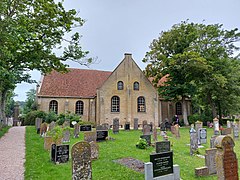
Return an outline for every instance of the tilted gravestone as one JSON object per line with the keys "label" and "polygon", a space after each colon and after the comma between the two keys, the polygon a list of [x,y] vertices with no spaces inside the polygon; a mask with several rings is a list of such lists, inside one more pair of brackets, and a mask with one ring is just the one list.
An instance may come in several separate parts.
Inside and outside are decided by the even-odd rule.
{"label": "tilted gravestone", "polygon": [[233,149],[235,145],[234,141],[233,140],[230,136],[226,135],[227,136],[221,135],[217,137],[214,143],[215,147],[217,148],[216,159],[216,165],[217,175],[219,180],[239,180],[238,171],[238,161],[235,153]]}
{"label": "tilted gravestone", "polygon": [[91,156],[91,147],[89,143],[87,142],[79,142],[75,144],[74,144],[71,151],[72,163],[72,179],[75,180],[81,180],[79,179],[88,180],[92,180],[92,175]]}
{"label": "tilted gravestone", "polygon": [[141,135],[140,138],[145,139],[150,147],[151,143],[151,135]]}
{"label": "tilted gravestone", "polygon": [[113,132],[114,134],[119,133],[119,120],[120,119],[116,118],[114,119],[113,120]]}
{"label": "tilted gravestone", "polygon": [[90,142],[91,150],[91,159],[98,159],[99,155],[99,146],[96,142],[92,141]]}
{"label": "tilted gravestone", "polygon": [[75,124],[74,125],[74,138],[78,138],[79,136],[80,129],[80,125],[77,123]]}
{"label": "tilted gravestone", "polygon": [[217,173],[216,168],[216,159],[215,161],[217,149],[215,148],[209,148],[211,149],[206,149],[205,152],[206,152],[205,157],[205,166],[207,166],[209,171],[210,176],[211,174],[215,174]]}
{"label": "tilted gravestone", "polygon": [[138,118],[134,118],[134,130],[138,130]]}
{"label": "tilted gravestone", "polygon": [[166,152],[170,151],[170,141],[159,141],[161,142],[156,142],[155,145],[156,149],[156,153],[159,153]]}
{"label": "tilted gravestone", "polygon": [[84,132],[84,141],[90,142],[89,143],[93,141],[96,142],[97,136],[97,135],[96,131],[92,131],[94,132]]}

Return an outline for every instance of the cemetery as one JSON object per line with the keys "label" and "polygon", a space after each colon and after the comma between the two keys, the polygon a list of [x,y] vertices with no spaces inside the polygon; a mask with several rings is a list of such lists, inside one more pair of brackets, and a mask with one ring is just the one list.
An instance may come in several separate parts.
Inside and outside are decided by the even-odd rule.
{"label": "cemetery", "polygon": [[[138,180],[143,179],[147,180],[158,179],[219,179],[238,179],[238,161],[240,144],[237,132],[225,135],[225,129],[231,128],[236,128],[236,124],[232,124],[231,127],[224,127],[220,129],[215,125],[213,128],[203,127],[201,122],[197,122],[189,127],[172,127],[172,132],[168,130],[162,133],[159,127],[150,128],[150,125],[146,124],[141,128],[134,130],[134,128],[120,128],[115,125],[111,127],[103,125],[95,127],[89,125],[85,125],[81,128],[75,124],[73,128],[69,128],[70,123],[64,122],[60,131],[59,126],[54,127],[53,123],[47,125],[52,131],[56,130],[55,136],[47,131],[44,136],[40,134],[46,129],[44,123],[40,124],[41,130],[37,130],[39,125],[26,127],[26,151],[25,174],[25,179],[100,179],[134,179]],[[138,148],[137,144],[141,140],[146,143],[146,148]],[[53,138],[45,145],[47,137]],[[60,142],[58,138],[63,138]]]}

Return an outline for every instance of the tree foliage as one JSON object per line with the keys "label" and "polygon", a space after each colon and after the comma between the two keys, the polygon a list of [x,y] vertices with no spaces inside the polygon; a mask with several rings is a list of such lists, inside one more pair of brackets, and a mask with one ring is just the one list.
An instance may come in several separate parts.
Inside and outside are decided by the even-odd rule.
{"label": "tree foliage", "polygon": [[[29,73],[27,71],[35,69],[47,74],[54,69],[62,72],[66,71],[66,64],[63,63],[68,60],[73,60],[81,64],[88,65],[93,62],[91,58],[87,59],[86,56],[89,52],[83,51],[80,45],[80,39],[81,37],[78,32],[72,33],[73,28],[82,26],[84,22],[78,15],[75,9],[66,11],[63,6],[63,1],[59,2],[52,0],[20,0],[1,0],[0,5],[0,45],[1,43],[0,53],[0,119],[4,119],[5,115],[5,107],[7,92],[14,89],[17,83],[24,81],[31,82]],[[54,50],[59,50],[57,55]],[[64,44],[64,49],[62,46]]]}
{"label": "tree foliage", "polygon": [[33,110],[37,110],[36,94],[36,90],[35,89],[31,89],[26,93],[27,97],[27,98],[24,104],[23,111],[24,114],[26,114],[31,111]]}
{"label": "tree foliage", "polygon": [[188,20],[175,25],[168,31],[161,32],[159,37],[153,40],[150,46],[150,51],[146,53],[145,57],[142,61],[149,63],[146,69],[147,76],[155,77],[154,83],[157,83],[163,76],[167,75],[168,79],[164,86],[159,86],[159,92],[165,99],[174,99],[178,100],[186,97],[197,98],[200,104],[211,108],[214,116],[216,115],[216,107],[219,111],[223,107],[229,111],[239,98],[235,98],[239,95],[240,79],[240,69],[238,55],[233,55],[240,49],[234,44],[240,40],[240,34],[238,29],[228,30],[224,30],[222,24],[213,24],[209,25],[194,23],[189,23]]}

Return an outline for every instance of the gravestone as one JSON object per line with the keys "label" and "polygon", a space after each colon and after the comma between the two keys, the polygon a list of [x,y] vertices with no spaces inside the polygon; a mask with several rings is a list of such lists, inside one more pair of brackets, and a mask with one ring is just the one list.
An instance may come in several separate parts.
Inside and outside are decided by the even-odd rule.
{"label": "gravestone", "polygon": [[198,131],[198,137],[200,144],[206,144],[207,142],[207,129],[205,128],[199,128]]}
{"label": "gravestone", "polygon": [[151,154],[150,157],[150,162],[152,162],[153,166],[153,177],[157,177],[162,176],[173,173],[173,155],[172,151],[168,152],[162,153]]}
{"label": "gravestone", "polygon": [[226,128],[221,130],[221,135],[231,135],[232,129],[233,128]]}
{"label": "gravestone", "polygon": [[47,130],[51,131],[53,128],[54,130],[54,128],[56,124],[53,120],[49,125],[49,129]]}
{"label": "gravestone", "polygon": [[171,126],[171,132],[174,136],[176,133],[176,131],[175,126]]}
{"label": "gravestone", "polygon": [[75,124],[74,125],[74,138],[78,138],[79,136],[80,129],[80,125],[77,123]]}
{"label": "gravestone", "polygon": [[180,136],[179,125],[177,123],[175,126],[174,124],[175,130],[175,132],[176,138],[180,138]]}
{"label": "gravestone", "polygon": [[150,132],[153,132],[153,123],[151,121],[149,125],[150,127]]}
{"label": "gravestone", "polygon": [[106,138],[108,137],[108,131],[103,130],[99,130],[95,132],[97,132],[97,139],[95,140],[99,141],[103,141],[107,139]]}
{"label": "gravestone", "polygon": [[200,121],[196,121],[195,124],[195,129],[197,133],[199,131],[197,130],[203,127],[203,123]]}
{"label": "gravestone", "polygon": [[102,130],[109,130],[110,128],[109,124],[107,123],[103,123],[102,125],[104,129]]}
{"label": "gravestone", "polygon": [[214,135],[219,135],[219,120],[216,118],[213,119]]}
{"label": "gravestone", "polygon": [[227,136],[221,135],[217,137],[214,144],[217,149],[216,158],[216,165],[217,175],[219,180],[239,180],[238,173],[238,161],[235,153],[233,149],[235,145],[234,141],[233,140],[230,136],[226,135]]}
{"label": "gravestone", "polygon": [[47,122],[46,124],[45,122],[41,124],[40,133],[41,136],[45,136],[45,135],[47,131]]}
{"label": "gravestone", "polygon": [[151,129],[150,125],[146,124],[145,124],[143,128],[143,135],[150,135],[150,131]]}
{"label": "gravestone", "polygon": [[233,135],[234,139],[238,139],[239,137],[239,128],[238,124],[235,123],[233,127]]}
{"label": "gravestone", "polygon": [[205,164],[208,168],[210,176],[211,174],[215,174],[217,173],[216,168],[216,159],[215,161],[217,149],[215,148],[209,148],[211,149],[206,149],[205,152],[206,152],[205,157]]}
{"label": "gravestone", "polygon": [[195,129],[194,130],[194,126],[192,123],[190,131],[190,155],[192,155],[197,151],[198,147],[198,142],[197,133]]}
{"label": "gravestone", "polygon": [[63,128],[70,127],[70,120],[65,120],[62,126]]}
{"label": "gravestone", "polygon": [[151,143],[151,135],[141,135],[140,138],[145,139],[150,147]]}
{"label": "gravestone", "polygon": [[44,139],[44,149],[46,150],[50,150],[51,148],[52,143],[53,145],[53,141],[52,137],[48,136],[45,136]]}
{"label": "gravestone", "polygon": [[208,167],[204,166],[205,167],[195,168],[195,174],[197,177],[202,176],[208,176],[209,175],[209,171]]}
{"label": "gravestone", "polygon": [[113,132],[114,134],[119,133],[119,120],[120,119],[116,118],[114,119],[113,120]]}
{"label": "gravestone", "polygon": [[146,120],[145,119],[142,123],[142,129],[145,127],[143,126],[148,124]]}
{"label": "gravestone", "polygon": [[89,143],[87,142],[79,142],[75,144],[74,144],[71,151],[72,163],[72,179],[75,180],[81,180],[79,179],[88,180],[92,180],[92,175],[91,156],[91,147]]}
{"label": "gravestone", "polygon": [[93,141],[96,142],[97,136],[97,135],[96,131],[92,131],[94,132],[84,132],[84,141],[90,142],[89,143]]}
{"label": "gravestone", "polygon": [[130,130],[130,122],[126,122],[124,126],[124,130]]}
{"label": "gravestone", "polygon": [[155,145],[156,149],[156,153],[159,153],[166,152],[170,151],[170,141],[159,141],[161,142],[156,142]]}
{"label": "gravestone", "polygon": [[92,126],[90,125],[81,125],[80,127],[80,131],[92,131]]}
{"label": "gravestone", "polygon": [[138,130],[138,118],[134,118],[134,130]]}
{"label": "gravestone", "polygon": [[210,139],[210,148],[214,148],[215,147],[214,144],[215,140],[218,136],[217,135],[213,135]]}
{"label": "gravestone", "polygon": [[63,133],[63,137],[62,142],[70,142],[70,130],[68,129],[66,130],[64,130]]}
{"label": "gravestone", "polygon": [[156,142],[158,141],[157,133],[157,129],[154,125],[153,132],[153,141]]}
{"label": "gravestone", "polygon": [[99,147],[97,143],[93,141],[92,141],[89,143],[91,147],[91,159],[98,159],[99,155]]}
{"label": "gravestone", "polygon": [[69,145],[60,145],[52,144],[51,155],[51,160],[56,163],[64,163],[68,162],[69,158]]}
{"label": "gravestone", "polygon": [[39,133],[40,131],[41,126],[42,122],[42,119],[40,118],[36,118],[35,121],[35,126],[37,131],[39,128]]}
{"label": "gravestone", "polygon": [[231,128],[231,123],[228,119],[227,124],[227,128]]}

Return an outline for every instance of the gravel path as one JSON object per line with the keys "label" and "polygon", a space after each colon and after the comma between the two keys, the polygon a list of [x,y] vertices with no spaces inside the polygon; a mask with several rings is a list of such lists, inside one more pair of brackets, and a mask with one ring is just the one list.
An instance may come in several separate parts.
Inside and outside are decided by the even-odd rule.
{"label": "gravel path", "polygon": [[1,138],[0,139],[0,179],[3,180],[24,180],[24,173],[25,153],[25,127],[21,126],[17,126],[19,127],[13,127],[9,129],[8,133],[7,133]]}

